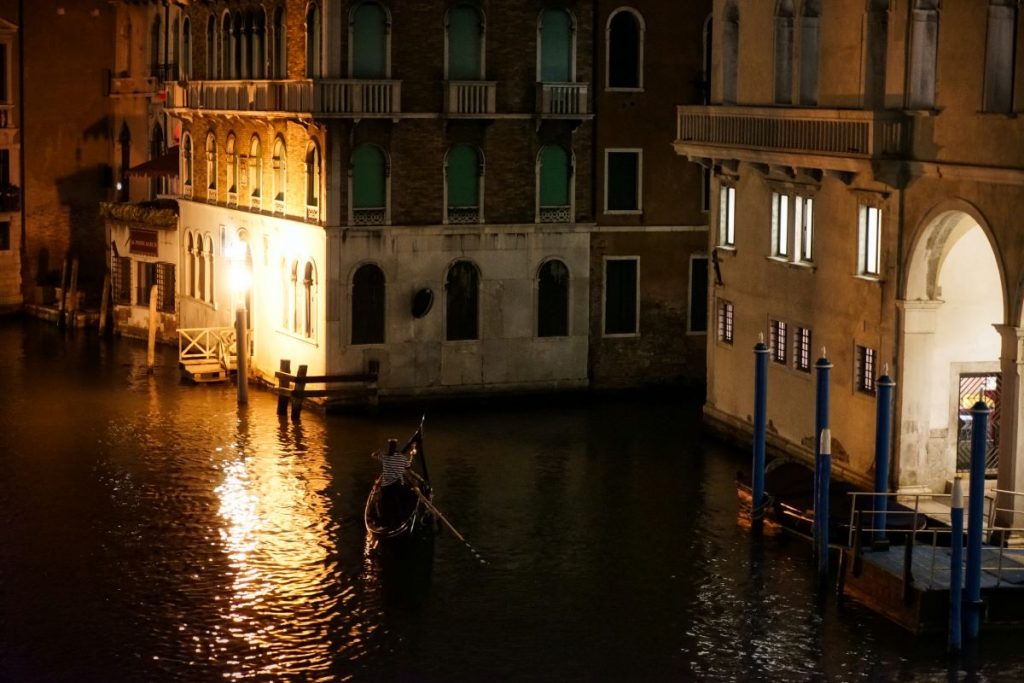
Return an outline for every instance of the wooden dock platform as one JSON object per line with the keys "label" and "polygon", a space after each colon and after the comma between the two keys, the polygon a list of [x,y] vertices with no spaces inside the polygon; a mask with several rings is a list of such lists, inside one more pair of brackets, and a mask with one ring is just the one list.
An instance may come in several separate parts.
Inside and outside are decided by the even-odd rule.
{"label": "wooden dock platform", "polygon": [[[910,582],[905,581],[904,560],[907,554],[903,546],[893,546],[887,550],[865,550],[858,556],[855,548],[844,548],[840,569],[840,595],[851,598],[913,632],[934,632],[947,630],[949,617],[950,551],[947,547],[914,545],[910,553]],[[1024,626],[1024,554],[1020,549],[985,546],[982,551],[981,596],[984,604],[982,622],[983,628]]]}

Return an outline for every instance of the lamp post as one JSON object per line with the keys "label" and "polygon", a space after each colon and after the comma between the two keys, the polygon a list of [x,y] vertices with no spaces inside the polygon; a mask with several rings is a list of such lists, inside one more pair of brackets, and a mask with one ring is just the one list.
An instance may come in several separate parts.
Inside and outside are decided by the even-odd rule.
{"label": "lamp post", "polygon": [[239,243],[231,260],[231,286],[235,301],[236,364],[237,401],[240,406],[248,403],[248,352],[246,295],[251,285],[251,274],[248,269],[244,255],[244,245]]}

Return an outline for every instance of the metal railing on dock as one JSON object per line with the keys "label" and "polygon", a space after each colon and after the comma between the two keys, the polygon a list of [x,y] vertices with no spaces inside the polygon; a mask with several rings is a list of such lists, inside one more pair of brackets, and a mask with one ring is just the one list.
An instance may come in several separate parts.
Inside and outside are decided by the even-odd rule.
{"label": "metal railing on dock", "polygon": [[[916,494],[852,492],[848,545],[857,551],[864,545],[863,541],[882,536],[888,539],[901,540],[905,546],[916,546],[926,553],[930,546],[931,554],[927,577],[916,577],[934,585],[938,583],[937,574],[948,577],[948,550],[951,544],[951,494],[926,493]],[[997,506],[999,500],[1024,501],[1024,492],[995,489],[987,493],[982,535],[985,540],[981,570],[993,576],[997,587],[1005,582],[1017,585],[1024,582],[1024,545],[1013,544],[1015,540],[1024,541],[1024,527],[1000,526],[995,521],[1003,515],[1021,515],[1020,508]],[[882,529],[872,526],[879,498],[885,501],[885,518],[893,522]],[[900,510],[888,505],[889,501],[896,501],[908,509]]]}

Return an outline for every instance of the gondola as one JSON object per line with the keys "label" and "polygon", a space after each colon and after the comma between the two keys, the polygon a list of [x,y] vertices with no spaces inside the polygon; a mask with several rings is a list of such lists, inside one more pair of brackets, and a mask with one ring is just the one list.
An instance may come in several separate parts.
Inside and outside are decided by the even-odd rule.
{"label": "gondola", "polygon": [[376,544],[387,543],[390,547],[414,540],[432,539],[436,526],[436,522],[429,505],[432,495],[423,444],[423,420],[419,426],[400,451],[410,457],[412,463],[406,473],[403,489],[403,495],[392,500],[396,509],[384,509],[381,493],[381,480],[378,476],[367,498],[364,510],[364,524],[369,535]]}

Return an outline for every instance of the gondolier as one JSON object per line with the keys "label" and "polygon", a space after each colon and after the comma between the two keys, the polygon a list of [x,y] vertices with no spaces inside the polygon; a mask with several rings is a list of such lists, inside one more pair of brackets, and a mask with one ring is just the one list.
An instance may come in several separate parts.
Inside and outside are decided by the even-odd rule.
{"label": "gondolier", "polygon": [[389,523],[394,521],[396,513],[400,513],[409,494],[405,486],[406,481],[405,477],[406,471],[411,462],[411,453],[399,451],[397,439],[389,438],[385,452],[380,457],[382,469],[380,480],[382,516]]}

